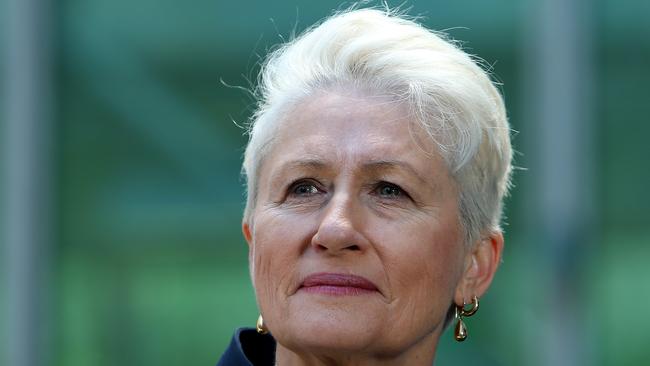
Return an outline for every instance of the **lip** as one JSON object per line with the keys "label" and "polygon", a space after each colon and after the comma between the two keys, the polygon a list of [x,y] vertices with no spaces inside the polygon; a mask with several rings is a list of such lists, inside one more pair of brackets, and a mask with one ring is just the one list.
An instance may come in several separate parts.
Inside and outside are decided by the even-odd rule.
{"label": "lip", "polygon": [[333,273],[318,273],[307,276],[297,290],[311,293],[335,296],[356,295],[360,295],[378,292],[378,288],[374,283],[363,277],[349,274]]}

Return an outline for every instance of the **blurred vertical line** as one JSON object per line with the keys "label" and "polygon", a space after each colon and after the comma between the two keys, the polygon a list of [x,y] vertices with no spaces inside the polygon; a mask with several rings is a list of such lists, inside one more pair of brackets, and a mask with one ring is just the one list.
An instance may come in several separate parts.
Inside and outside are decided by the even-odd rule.
{"label": "blurred vertical line", "polygon": [[6,107],[3,153],[5,170],[4,215],[5,263],[2,267],[7,281],[7,294],[6,321],[3,326],[5,332],[7,365],[16,366],[46,365],[51,362],[49,340],[50,328],[47,313],[49,308],[48,283],[49,256],[52,239],[51,221],[52,147],[51,42],[50,4],[48,0],[7,0],[5,4],[7,11],[5,15],[6,52],[5,85]]}
{"label": "blurred vertical line", "polygon": [[585,321],[581,278],[586,248],[595,217],[593,201],[595,179],[593,175],[594,164],[593,159],[594,126],[593,119],[593,44],[591,3],[587,0],[541,0],[530,4],[529,22],[525,45],[524,66],[527,97],[526,120],[530,121],[529,132],[532,138],[527,145],[531,147],[530,186],[527,202],[531,202],[529,231],[537,245],[532,250],[540,260],[540,272],[548,276],[542,280],[538,299],[542,316],[537,358],[542,365],[563,366],[576,366],[591,364],[587,352],[589,333]]}

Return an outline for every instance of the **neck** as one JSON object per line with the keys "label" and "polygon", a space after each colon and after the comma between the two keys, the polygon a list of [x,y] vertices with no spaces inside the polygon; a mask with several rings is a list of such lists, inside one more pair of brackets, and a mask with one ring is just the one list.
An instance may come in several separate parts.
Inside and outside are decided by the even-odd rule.
{"label": "neck", "polygon": [[431,366],[435,357],[435,353],[437,346],[438,338],[435,334],[431,334],[400,353],[388,355],[379,353],[374,353],[343,351],[338,352],[318,351],[314,352],[307,350],[294,351],[277,343],[276,354],[276,366],[364,366],[368,365],[379,366]]}

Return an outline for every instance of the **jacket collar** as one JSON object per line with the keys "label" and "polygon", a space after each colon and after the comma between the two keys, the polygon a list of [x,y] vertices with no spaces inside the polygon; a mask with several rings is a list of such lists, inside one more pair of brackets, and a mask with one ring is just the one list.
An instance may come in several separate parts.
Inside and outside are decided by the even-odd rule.
{"label": "jacket collar", "polygon": [[269,334],[263,335],[258,333],[254,328],[238,328],[235,332],[230,344],[222,356],[217,366],[273,366],[275,362],[275,352],[276,344],[274,338]]}

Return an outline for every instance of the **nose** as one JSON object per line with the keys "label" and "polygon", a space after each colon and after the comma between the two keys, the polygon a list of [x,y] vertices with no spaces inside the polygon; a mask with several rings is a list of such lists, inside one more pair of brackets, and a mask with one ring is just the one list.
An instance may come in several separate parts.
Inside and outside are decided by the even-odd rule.
{"label": "nose", "polygon": [[312,238],[311,245],[318,251],[333,255],[336,255],[348,252],[363,251],[369,244],[368,240],[359,229],[359,225],[363,225],[363,215],[362,208],[357,205],[349,196],[344,194],[338,195],[335,194],[325,207],[319,225],[318,230]]}

